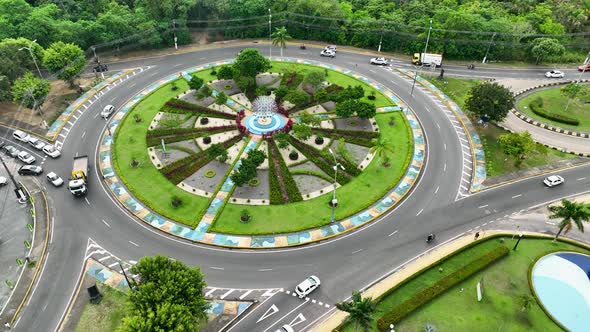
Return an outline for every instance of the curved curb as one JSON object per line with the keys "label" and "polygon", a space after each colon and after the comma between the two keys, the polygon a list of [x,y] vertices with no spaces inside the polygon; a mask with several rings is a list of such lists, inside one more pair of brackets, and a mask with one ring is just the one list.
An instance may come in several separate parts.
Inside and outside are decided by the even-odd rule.
{"label": "curved curb", "polygon": [[[544,129],[563,134],[576,137],[585,138],[590,138],[590,133],[584,132],[579,132],[570,130],[548,124],[533,118],[517,110],[516,106],[515,108],[511,109],[510,111],[522,120],[528,123]],[[515,97],[525,94],[529,93],[534,92],[533,90],[555,86],[566,85],[572,83],[589,83],[590,79],[585,79],[581,80],[577,80],[563,81],[539,85],[519,91],[514,94]]]}
{"label": "curved curb", "polygon": [[[235,249],[269,249],[300,246],[328,239],[354,230],[367,224],[381,216],[399,203],[411,190],[419,178],[426,157],[425,138],[423,131],[418,119],[410,109],[391,91],[377,82],[362,76],[347,69],[314,61],[289,58],[274,58],[273,61],[295,62],[302,64],[307,64],[342,72],[372,86],[396,104],[403,107],[403,111],[413,138],[413,154],[404,174],[395,187],[388,192],[385,196],[373,203],[366,209],[340,221],[320,227],[291,233],[286,233],[275,235],[261,235],[257,236],[233,235],[207,232],[208,224],[201,223],[194,229],[173,222],[153,212],[132,196],[114,171],[111,159],[111,149],[114,138],[104,131],[100,141],[98,167],[105,182],[116,199],[122,206],[143,222],[153,227],[182,239],[209,245]],[[141,100],[161,87],[181,77],[185,77],[194,72],[225,64],[231,63],[230,59],[191,68],[178,74],[172,74],[160,80],[143,90],[123,106],[113,117],[112,121],[108,124],[111,133],[115,132],[125,115]],[[394,107],[389,111],[397,111],[401,107]]]}

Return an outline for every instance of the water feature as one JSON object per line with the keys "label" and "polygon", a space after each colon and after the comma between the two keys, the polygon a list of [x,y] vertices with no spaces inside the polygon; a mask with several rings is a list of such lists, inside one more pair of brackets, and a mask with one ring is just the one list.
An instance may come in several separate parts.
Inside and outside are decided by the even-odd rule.
{"label": "water feature", "polygon": [[278,108],[274,99],[270,96],[259,96],[253,101],[252,106],[254,113],[246,118],[244,124],[248,129],[250,133],[257,135],[261,135],[275,131],[282,128],[286,125],[286,118],[283,116],[277,113]]}

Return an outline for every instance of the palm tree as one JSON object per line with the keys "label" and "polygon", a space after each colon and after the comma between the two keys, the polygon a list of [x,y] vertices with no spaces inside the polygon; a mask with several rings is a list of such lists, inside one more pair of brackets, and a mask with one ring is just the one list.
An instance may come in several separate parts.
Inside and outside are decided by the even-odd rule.
{"label": "palm tree", "polygon": [[274,31],[271,36],[272,38],[272,45],[275,46],[279,46],[280,48],[280,53],[282,58],[283,54],[283,49],[286,48],[286,42],[293,38],[287,33],[287,29],[283,26],[283,27],[275,29],[275,33]]}
{"label": "palm tree", "polygon": [[586,222],[590,220],[590,210],[584,203],[579,203],[573,202],[565,199],[561,201],[561,206],[552,206],[548,209],[553,213],[548,217],[551,219],[555,219],[560,218],[562,219],[558,225],[559,229],[556,235],[554,240],[558,240],[557,239],[564,229],[566,234],[572,227],[572,220],[581,232],[584,232],[584,227],[583,222],[586,221]]}
{"label": "palm tree", "polygon": [[389,154],[394,152],[394,148],[388,139],[382,138],[384,137],[380,135],[380,136],[372,141],[374,145],[370,150],[370,153],[374,153],[378,156],[378,160],[381,161],[381,165],[385,167],[389,167]]}
{"label": "palm tree", "polygon": [[354,323],[355,331],[358,332],[360,326],[364,331],[367,331],[371,326],[373,319],[372,315],[376,312],[376,302],[371,299],[373,298],[362,298],[360,292],[354,290],[350,301],[346,302],[337,303],[336,306],[338,309],[348,313],[349,315],[346,319],[349,323]]}

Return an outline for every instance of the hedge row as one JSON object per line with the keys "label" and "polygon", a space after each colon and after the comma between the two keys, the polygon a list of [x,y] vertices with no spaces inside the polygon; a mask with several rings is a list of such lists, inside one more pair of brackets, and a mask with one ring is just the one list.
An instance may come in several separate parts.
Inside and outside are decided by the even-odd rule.
{"label": "hedge row", "polygon": [[[221,118],[234,119],[235,115],[222,112],[218,111],[205,107],[195,104],[191,103],[175,98],[174,98],[166,102],[165,106],[167,106],[178,109],[195,112],[196,113],[206,114]],[[168,108],[165,112],[171,112]]]}
{"label": "hedge row", "polygon": [[[321,133],[322,136],[331,138],[335,140],[342,138],[347,142],[353,144],[371,148],[375,145],[372,140],[368,140],[366,139],[347,136],[341,136],[337,134],[335,134]],[[312,131],[313,133],[313,128]]]}
{"label": "hedge row", "polygon": [[[293,137],[289,136],[289,143],[293,146],[299,151],[305,155],[307,159],[308,159],[317,165],[321,170],[327,174],[331,174],[334,172],[333,168],[332,161],[328,162],[320,153],[317,149],[311,147],[306,144],[302,143]],[[337,182],[343,185],[350,181],[350,175],[345,172],[338,172],[337,178]]]}
{"label": "hedge row", "polygon": [[381,331],[389,329],[390,324],[395,324],[403,318],[424,304],[430,301],[455,285],[465,280],[472,275],[480,271],[501,258],[507,256],[510,250],[504,246],[499,246],[476,258],[454,272],[439,280],[429,287],[423,289],[404,302],[398,305],[378,319],[377,324],[377,328]]}
{"label": "hedge row", "polygon": [[548,112],[543,109],[543,102],[542,98],[538,97],[528,104],[533,113],[547,119],[562,123],[576,126],[579,125],[579,119],[571,117],[565,115]]}
{"label": "hedge row", "polygon": [[188,133],[203,132],[214,131],[220,129],[236,129],[236,124],[220,126],[209,127],[191,128],[165,128],[148,131],[147,138],[155,137],[166,136],[187,134]]}
{"label": "hedge row", "polygon": [[220,133],[235,129],[237,128],[233,125],[231,126],[222,126],[217,128],[213,130],[208,130],[196,131],[191,133],[187,133],[182,135],[168,136],[150,137],[146,138],[146,142],[147,146],[155,146],[161,144],[161,139],[164,139],[166,144],[171,143],[178,142],[193,139],[199,137],[211,135]]}
{"label": "hedge row", "polygon": [[304,75],[300,74],[296,72],[290,72],[282,75],[281,81],[280,85],[285,86],[291,88],[296,88],[302,83],[304,79]]}
{"label": "hedge row", "polygon": [[269,169],[269,187],[270,191],[269,196],[270,204],[275,205],[282,204],[288,202],[288,194],[286,188],[282,187],[278,177],[277,167],[280,172],[280,167],[277,166],[274,161],[277,158],[281,158],[281,155],[276,156],[276,151],[272,147],[274,144],[274,140],[268,138],[268,147]]}
{"label": "hedge row", "polygon": [[303,200],[302,194],[299,190],[297,185],[290,172],[288,167],[285,162],[281,156],[277,146],[273,140],[269,140],[269,145],[272,146],[273,153],[277,158],[280,168],[281,176],[288,194],[290,202],[298,202]]}
{"label": "hedge row", "polygon": [[312,132],[316,133],[327,134],[332,134],[340,136],[346,136],[365,139],[369,140],[371,139],[378,138],[380,134],[379,132],[355,130],[335,129],[323,128],[312,128]]}

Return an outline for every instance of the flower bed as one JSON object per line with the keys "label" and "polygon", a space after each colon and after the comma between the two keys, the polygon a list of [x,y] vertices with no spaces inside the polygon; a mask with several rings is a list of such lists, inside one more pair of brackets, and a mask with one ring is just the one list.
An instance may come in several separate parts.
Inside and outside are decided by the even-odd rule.
{"label": "flower bed", "polygon": [[209,108],[194,104],[178,99],[170,99],[164,106],[161,111],[172,113],[187,113],[186,111],[202,114],[207,114],[215,117],[229,119],[234,119],[235,115],[230,114],[214,110]]}

